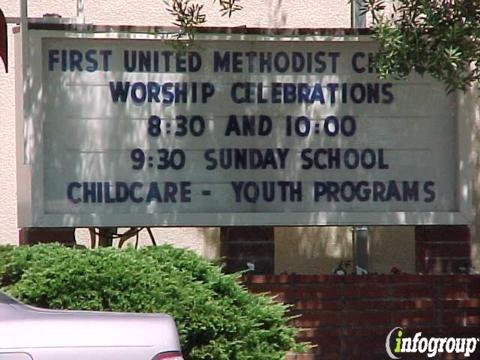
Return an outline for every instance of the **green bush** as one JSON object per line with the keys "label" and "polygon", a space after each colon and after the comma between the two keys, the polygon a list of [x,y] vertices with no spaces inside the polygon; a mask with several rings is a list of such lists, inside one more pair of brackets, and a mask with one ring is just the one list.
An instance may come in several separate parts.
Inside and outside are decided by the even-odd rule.
{"label": "green bush", "polygon": [[56,245],[45,245],[29,247],[0,247],[0,286],[3,290],[26,303],[42,307],[61,309],[116,311],[123,312],[165,312],[176,318],[185,359],[240,360],[284,359],[285,352],[296,347],[294,339],[297,330],[286,325],[285,306],[274,303],[269,297],[250,294],[238,281],[237,275],[224,275],[217,266],[189,251],[168,246],[150,247],[139,250],[130,249],[122,250],[111,249],[85,250],[68,248]]}

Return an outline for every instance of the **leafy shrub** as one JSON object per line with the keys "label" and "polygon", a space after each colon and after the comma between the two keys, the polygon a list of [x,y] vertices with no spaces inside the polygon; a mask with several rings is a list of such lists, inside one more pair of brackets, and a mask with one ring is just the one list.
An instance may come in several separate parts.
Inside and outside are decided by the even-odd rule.
{"label": "leafy shrub", "polygon": [[269,297],[250,294],[237,280],[237,275],[223,275],[218,267],[190,251],[165,246],[120,250],[113,249],[83,250],[68,248],[56,245],[43,245],[31,247],[0,248],[0,285],[6,292],[27,303],[42,307],[61,309],[116,311],[121,312],[165,312],[176,318],[185,359],[240,360],[284,359],[286,351],[298,346],[294,341],[295,329],[286,325],[285,306],[274,303]]}

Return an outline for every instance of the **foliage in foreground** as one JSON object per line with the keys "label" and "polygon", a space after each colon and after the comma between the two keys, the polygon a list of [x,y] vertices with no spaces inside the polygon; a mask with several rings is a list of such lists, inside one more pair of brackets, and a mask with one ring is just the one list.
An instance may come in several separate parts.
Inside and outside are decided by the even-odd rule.
{"label": "foliage in foreground", "polygon": [[[205,24],[207,18],[203,2],[199,2],[190,0],[163,0],[167,10],[173,18],[174,20],[173,24],[179,28],[178,38],[181,39],[185,37],[190,40],[193,40],[195,31],[195,27]],[[242,9],[243,7],[239,4],[241,0],[213,0],[213,3],[218,3],[221,15],[231,17],[233,13]]]}
{"label": "foliage in foreground", "polygon": [[364,11],[370,13],[373,23],[373,36],[379,43],[380,49],[376,59],[376,66],[381,77],[393,76],[405,79],[413,70],[422,74],[427,73],[446,84],[448,90],[464,89],[480,79],[480,68],[478,64],[480,59],[480,0],[396,0],[393,4],[393,11],[391,16],[385,16],[386,0],[362,0],[364,5]]}
{"label": "foliage in foreground", "polygon": [[45,245],[30,247],[0,247],[0,287],[9,294],[27,303],[42,307],[61,309],[96,310],[127,312],[165,312],[176,318],[184,353],[186,359],[243,360],[284,359],[286,351],[296,347],[294,340],[296,329],[286,326],[285,307],[275,303],[269,298],[251,294],[237,282],[237,276],[222,274],[218,267],[189,251],[166,246],[120,250],[113,249],[83,250],[68,248],[56,245]]}
{"label": "foliage in foreground", "polygon": [[[349,2],[356,1],[362,4],[363,12],[370,14],[372,22],[373,36],[379,43],[379,51],[376,57],[375,65],[381,78],[394,77],[404,79],[413,71],[423,74],[427,73],[433,77],[445,83],[448,91],[463,90],[480,80],[480,4],[479,0],[344,0]],[[179,38],[185,36],[190,40],[194,40],[195,28],[207,22],[203,1],[185,0],[165,0],[168,12],[172,15],[175,25],[179,27]],[[242,9],[241,0],[218,0],[221,14],[231,17],[233,13]],[[386,16],[387,5],[393,8]]]}

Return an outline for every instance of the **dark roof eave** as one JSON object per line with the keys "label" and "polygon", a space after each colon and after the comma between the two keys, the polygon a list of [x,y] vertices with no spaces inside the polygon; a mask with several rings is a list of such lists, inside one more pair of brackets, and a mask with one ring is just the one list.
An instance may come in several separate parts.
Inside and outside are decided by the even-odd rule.
{"label": "dark roof eave", "polygon": [[[208,27],[196,27],[195,32],[202,34],[238,34],[284,36],[350,36],[371,35],[372,31],[368,28],[267,28],[240,26],[232,27]],[[34,30],[55,30],[68,31],[91,32],[121,32],[144,33],[177,33],[180,28],[171,26],[146,26],[124,25],[104,25],[82,24],[35,23],[29,23],[29,29]],[[13,30],[18,31],[18,27]]]}

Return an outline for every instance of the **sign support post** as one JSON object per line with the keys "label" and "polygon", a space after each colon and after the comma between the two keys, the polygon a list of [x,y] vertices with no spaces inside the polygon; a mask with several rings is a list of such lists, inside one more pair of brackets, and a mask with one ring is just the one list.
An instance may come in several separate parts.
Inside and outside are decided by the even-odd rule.
{"label": "sign support post", "polygon": [[368,272],[368,226],[354,226],[352,229],[352,235],[353,257],[353,272],[359,275],[364,274],[364,270]]}
{"label": "sign support post", "polygon": [[[364,226],[355,226],[352,228],[353,266],[353,271],[358,274],[358,268],[368,271],[368,227]],[[361,0],[351,0],[351,28],[362,28],[366,27],[366,15],[362,13],[361,4]]]}
{"label": "sign support post", "polygon": [[366,14],[362,12],[362,8],[361,1],[363,0],[351,0],[351,27],[354,28],[365,28],[366,26]]}

